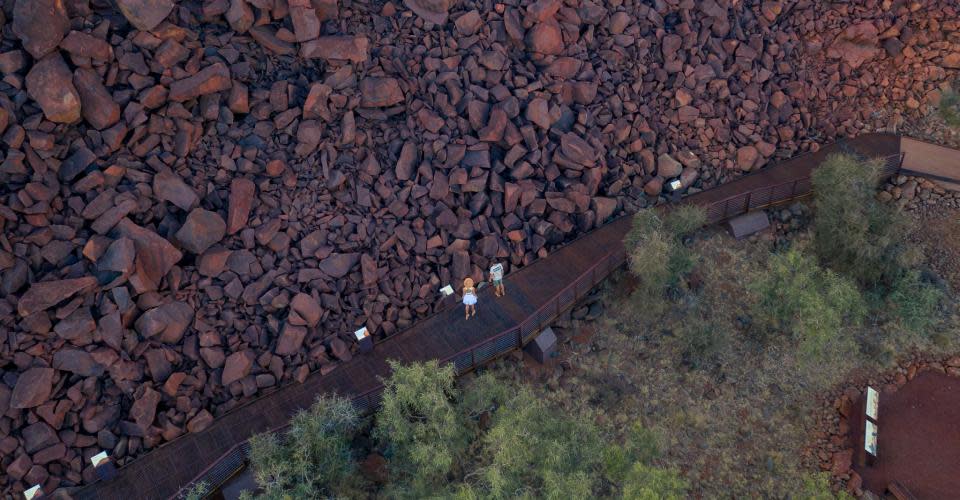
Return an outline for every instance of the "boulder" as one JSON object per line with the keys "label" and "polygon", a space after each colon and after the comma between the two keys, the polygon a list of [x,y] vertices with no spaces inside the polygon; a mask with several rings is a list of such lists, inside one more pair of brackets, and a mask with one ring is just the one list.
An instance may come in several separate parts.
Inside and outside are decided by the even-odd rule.
{"label": "boulder", "polygon": [[226,230],[228,234],[234,234],[245,227],[253,204],[256,190],[255,184],[251,180],[244,178],[235,178],[231,183],[229,197],[229,206]]}
{"label": "boulder", "polygon": [[231,354],[226,360],[223,369],[221,380],[223,386],[227,386],[247,376],[251,371],[255,357],[251,351],[244,351]]}
{"label": "boulder", "polygon": [[90,68],[77,68],[73,76],[73,82],[79,95],[83,117],[90,125],[99,130],[106,129],[118,122],[120,118],[120,108],[104,85],[98,73]]}
{"label": "boulder", "polygon": [[393,78],[373,77],[366,77],[360,83],[361,106],[366,107],[389,107],[403,102],[405,98],[397,80]]}
{"label": "boulder", "polygon": [[335,36],[323,36],[305,43],[301,44],[301,57],[308,59],[315,58],[327,60],[339,60],[360,63],[366,62],[369,56],[369,39],[364,36],[349,36],[337,35]]}
{"label": "boulder", "polygon": [[168,98],[173,101],[181,102],[205,95],[230,89],[232,85],[230,70],[223,64],[219,62],[208,66],[191,76],[173,82],[170,86]]}
{"label": "boulder", "polygon": [[73,279],[58,280],[34,283],[26,293],[22,295],[17,305],[19,314],[24,317],[36,312],[45,310],[85,289],[91,288],[97,285],[97,279],[93,277],[85,277]]}
{"label": "boulder", "polygon": [[13,17],[12,28],[13,32],[21,41],[25,49],[36,59],[41,59],[55,49],[70,29],[70,21],[62,0],[16,0],[13,9]]}
{"label": "boulder", "polygon": [[175,5],[174,0],[116,0],[120,11],[133,26],[142,31],[150,31],[163,22],[173,9]]}
{"label": "boulder", "polygon": [[31,408],[39,406],[47,401],[50,397],[56,375],[56,371],[51,368],[35,367],[28,369],[20,374],[10,397],[9,406],[13,409],[20,409]]}
{"label": "boulder", "polygon": [[157,337],[159,341],[169,344],[176,344],[183,338],[184,334],[193,321],[194,315],[194,309],[186,303],[178,301],[173,301],[151,309],[143,313],[135,322],[135,328],[142,337],[146,339]]}
{"label": "boulder", "polygon": [[73,84],[73,76],[58,52],[54,52],[35,63],[26,76],[26,84],[29,95],[34,99],[43,111],[46,118],[54,123],[72,123],[78,121],[81,116],[81,103],[80,96]]}
{"label": "boulder", "polygon": [[184,224],[176,233],[177,240],[184,249],[196,254],[202,254],[206,249],[223,239],[226,231],[226,224],[218,214],[201,208],[195,208],[189,214]]}

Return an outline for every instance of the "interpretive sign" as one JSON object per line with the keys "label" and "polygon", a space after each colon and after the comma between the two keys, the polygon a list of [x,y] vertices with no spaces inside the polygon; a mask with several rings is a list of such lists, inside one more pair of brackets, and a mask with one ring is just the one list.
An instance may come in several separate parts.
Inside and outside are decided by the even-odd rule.
{"label": "interpretive sign", "polygon": [[879,393],[873,387],[867,387],[866,413],[867,417],[877,422],[878,420]]}
{"label": "interpretive sign", "polygon": [[867,422],[866,420],[865,431],[864,447],[865,451],[874,457],[877,457],[878,428],[876,424],[868,420]]}
{"label": "interpretive sign", "polygon": [[502,264],[498,263],[490,268],[490,273],[493,281],[499,281],[503,279],[503,268]]}
{"label": "interpretive sign", "polygon": [[448,284],[440,289],[440,291],[444,296],[448,296],[453,295],[454,291],[451,285]]}

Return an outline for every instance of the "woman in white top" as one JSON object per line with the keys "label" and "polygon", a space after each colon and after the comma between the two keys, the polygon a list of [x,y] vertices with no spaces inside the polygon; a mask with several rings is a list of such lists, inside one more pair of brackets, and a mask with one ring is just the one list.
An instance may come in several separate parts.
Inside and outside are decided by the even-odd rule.
{"label": "woman in white top", "polygon": [[465,309],[466,319],[467,319],[476,314],[477,292],[472,279],[468,277],[464,279],[462,294],[463,298],[462,299]]}

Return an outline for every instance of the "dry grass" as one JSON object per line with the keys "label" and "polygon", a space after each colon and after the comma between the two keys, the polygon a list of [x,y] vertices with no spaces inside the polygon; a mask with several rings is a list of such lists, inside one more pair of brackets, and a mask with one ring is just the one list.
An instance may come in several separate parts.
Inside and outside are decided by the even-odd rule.
{"label": "dry grass", "polygon": [[[747,284],[760,271],[770,251],[767,243],[738,242],[715,230],[709,237],[698,237],[692,250],[699,258],[693,278],[680,284],[673,310],[664,317],[649,317],[646,307],[627,291],[634,280],[624,272],[608,282],[602,296],[608,312],[594,324],[573,326],[572,341],[561,356],[567,368],[557,383],[557,373],[544,377],[553,381],[540,387],[539,393],[571,411],[583,412],[625,431],[635,420],[657,432],[664,443],[658,465],[679,468],[692,485],[691,495],[698,498],[781,498],[789,492],[798,490],[818,470],[816,458],[803,452],[816,439],[812,437],[818,414],[831,411],[820,400],[853,370],[877,371],[894,359],[883,354],[894,348],[880,341],[865,353],[839,352],[812,365],[796,357],[797,348],[786,336],[759,338],[748,317],[749,306],[754,300]],[[863,346],[867,338],[890,336],[877,325],[866,325],[858,335]],[[910,341],[923,350],[957,350],[956,341],[939,347]],[[529,375],[513,368],[515,378],[529,381]],[[587,343],[582,343],[586,330],[597,332]],[[705,334],[712,334],[712,342],[702,342]],[[870,356],[871,349],[881,355]]]}

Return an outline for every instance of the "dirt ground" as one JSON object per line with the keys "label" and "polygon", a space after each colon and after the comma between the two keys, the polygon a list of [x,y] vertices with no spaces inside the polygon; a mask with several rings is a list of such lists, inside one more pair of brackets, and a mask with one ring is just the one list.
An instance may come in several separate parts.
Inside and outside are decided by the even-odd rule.
{"label": "dirt ground", "polygon": [[932,269],[939,275],[949,282],[954,291],[960,290],[960,210],[951,210],[932,215],[925,215],[920,221],[922,228],[915,236],[916,240],[922,247]]}

